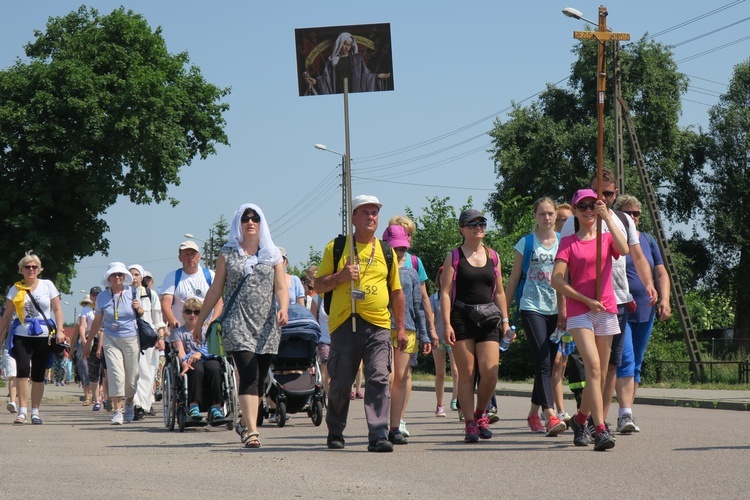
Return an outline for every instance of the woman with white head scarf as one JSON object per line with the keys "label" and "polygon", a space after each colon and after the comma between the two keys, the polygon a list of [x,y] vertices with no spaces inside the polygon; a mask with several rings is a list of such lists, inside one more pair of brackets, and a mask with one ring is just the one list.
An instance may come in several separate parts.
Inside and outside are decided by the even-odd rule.
{"label": "woman with white head scarf", "polygon": [[[139,347],[136,310],[139,316],[144,313],[137,295],[134,299],[130,286],[133,284],[133,276],[122,262],[112,262],[109,266],[101,283],[107,289],[100,293],[96,299],[95,314],[90,331],[97,332],[102,328],[104,333],[102,344],[107,366],[108,382],[108,391],[112,401],[114,414],[111,421],[112,425],[120,425],[130,422],[134,419],[134,399],[138,378],[138,363]],[[84,350],[84,356],[89,357],[93,341],[96,335],[89,335]],[[123,412],[123,398],[125,403]]]}
{"label": "woman with white head scarf", "polygon": [[[224,303],[227,304],[234,293],[241,286],[234,302],[224,313],[223,331],[223,348],[233,359],[239,378],[238,394],[245,427],[241,431],[242,442],[248,449],[261,447],[257,429],[257,419],[259,400],[272,355],[277,353],[280,339],[280,329],[288,320],[289,299],[285,279],[285,269],[281,253],[273,243],[265,216],[259,207],[253,204],[243,204],[236,212],[232,221],[228,243],[222,249],[216,263],[215,278],[207,293],[193,335],[195,339],[200,339],[202,326],[224,290]],[[275,298],[278,304],[278,312],[274,303]]]}

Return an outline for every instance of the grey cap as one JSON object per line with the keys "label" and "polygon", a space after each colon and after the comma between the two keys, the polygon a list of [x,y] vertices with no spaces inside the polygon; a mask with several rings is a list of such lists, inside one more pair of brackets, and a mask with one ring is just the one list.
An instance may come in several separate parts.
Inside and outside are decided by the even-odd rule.
{"label": "grey cap", "polygon": [[480,219],[486,222],[486,217],[482,213],[475,209],[468,209],[463,211],[460,215],[459,220],[459,226],[465,226],[469,222],[475,219]]}

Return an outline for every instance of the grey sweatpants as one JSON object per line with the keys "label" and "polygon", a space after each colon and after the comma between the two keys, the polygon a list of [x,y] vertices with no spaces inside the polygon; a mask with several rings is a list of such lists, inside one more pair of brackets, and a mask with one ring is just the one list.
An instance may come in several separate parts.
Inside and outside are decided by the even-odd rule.
{"label": "grey sweatpants", "polygon": [[391,400],[389,386],[389,375],[391,371],[392,361],[390,337],[390,330],[373,325],[357,317],[356,332],[352,332],[351,319],[347,319],[343,324],[331,333],[330,355],[328,363],[328,372],[331,378],[330,383],[326,421],[329,433],[333,435],[342,435],[346,426],[350,400],[350,390],[362,360],[364,364],[365,389],[364,398],[365,414],[369,430],[368,439],[372,441],[388,438],[388,425]]}

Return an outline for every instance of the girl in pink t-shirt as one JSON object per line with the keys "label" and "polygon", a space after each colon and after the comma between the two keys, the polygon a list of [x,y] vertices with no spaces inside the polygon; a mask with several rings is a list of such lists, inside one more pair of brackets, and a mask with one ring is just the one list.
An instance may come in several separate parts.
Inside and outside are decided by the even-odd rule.
{"label": "girl in pink t-shirt", "polygon": [[[602,200],[597,200],[597,193],[590,189],[580,189],[575,194],[571,203],[580,227],[576,233],[561,240],[556,258],[551,282],[559,297],[566,296],[565,304],[559,299],[559,313],[561,318],[567,318],[567,328],[573,336],[585,367],[586,383],[580,408],[572,422],[575,446],[587,446],[589,441],[585,431],[589,412],[596,426],[594,449],[599,452],[614,447],[614,440],[607,431],[604,421],[601,386],[602,377],[601,368],[608,365],[612,335],[619,333],[616,299],[612,287],[612,259],[628,253],[629,249],[627,242],[621,231],[615,229],[614,215]],[[596,218],[598,214],[611,230],[601,235],[601,296],[597,301],[596,284]]]}

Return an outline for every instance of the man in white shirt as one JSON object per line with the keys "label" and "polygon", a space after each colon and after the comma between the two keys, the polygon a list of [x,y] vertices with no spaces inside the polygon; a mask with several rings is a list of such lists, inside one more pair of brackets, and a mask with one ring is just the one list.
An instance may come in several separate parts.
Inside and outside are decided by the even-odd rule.
{"label": "man in white shirt", "polygon": [[[180,326],[183,322],[182,313],[182,306],[187,299],[194,297],[203,301],[214,277],[214,272],[200,266],[200,253],[198,245],[193,241],[185,241],[180,244],[178,257],[183,267],[168,273],[163,282],[161,289],[161,300],[162,312],[170,331]],[[223,306],[221,297],[211,315],[211,322],[221,314]]]}

